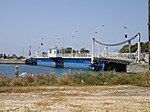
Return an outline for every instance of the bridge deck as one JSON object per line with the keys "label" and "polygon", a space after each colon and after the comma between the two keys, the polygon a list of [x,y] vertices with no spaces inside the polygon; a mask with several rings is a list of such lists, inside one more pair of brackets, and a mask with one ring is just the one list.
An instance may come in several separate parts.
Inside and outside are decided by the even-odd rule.
{"label": "bridge deck", "polygon": [[133,62],[132,61],[131,59],[127,59],[113,58],[107,58],[99,57],[101,58],[95,57],[94,59],[98,64],[100,61],[104,61],[118,63],[128,65]]}

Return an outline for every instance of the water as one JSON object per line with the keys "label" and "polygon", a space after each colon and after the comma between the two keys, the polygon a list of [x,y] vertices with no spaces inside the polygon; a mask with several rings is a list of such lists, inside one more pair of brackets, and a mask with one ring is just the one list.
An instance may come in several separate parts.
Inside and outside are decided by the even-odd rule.
{"label": "water", "polygon": [[18,64],[20,65],[12,64],[0,64],[0,73],[3,73],[12,77],[15,76],[15,66],[18,66],[19,68],[19,72],[18,70],[19,74],[20,74],[24,72],[32,72],[33,74],[48,73],[54,73],[58,76],[60,76],[65,73],[68,73],[78,71],[87,72],[91,72],[91,70],[88,70],[76,68],[56,68],[44,66],[34,66],[28,65]]}

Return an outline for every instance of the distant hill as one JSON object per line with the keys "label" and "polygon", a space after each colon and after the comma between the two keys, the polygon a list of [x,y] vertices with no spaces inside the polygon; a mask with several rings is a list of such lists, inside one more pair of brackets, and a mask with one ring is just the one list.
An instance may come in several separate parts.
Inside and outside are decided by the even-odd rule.
{"label": "distant hill", "polygon": [[[141,52],[148,52],[148,41],[146,42],[142,42],[140,43],[141,47]],[[121,53],[128,53],[129,52],[129,45],[127,44],[123,46],[119,51]],[[137,42],[136,44],[131,44],[131,48],[130,49],[131,49],[131,53],[133,53],[137,51],[138,46]]]}

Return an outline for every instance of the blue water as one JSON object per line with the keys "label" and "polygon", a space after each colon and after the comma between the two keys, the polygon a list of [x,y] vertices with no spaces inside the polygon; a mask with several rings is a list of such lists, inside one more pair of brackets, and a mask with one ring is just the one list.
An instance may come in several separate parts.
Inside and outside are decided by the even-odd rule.
{"label": "blue water", "polygon": [[32,72],[33,74],[48,73],[54,73],[58,76],[60,76],[65,73],[68,73],[78,71],[87,72],[91,72],[91,70],[88,70],[76,68],[56,68],[45,66],[33,66],[29,65],[17,64],[19,65],[13,64],[0,64],[0,73],[3,73],[12,77],[15,76],[15,66],[18,66],[19,68],[19,72],[18,70],[19,74],[20,74],[24,72]]}

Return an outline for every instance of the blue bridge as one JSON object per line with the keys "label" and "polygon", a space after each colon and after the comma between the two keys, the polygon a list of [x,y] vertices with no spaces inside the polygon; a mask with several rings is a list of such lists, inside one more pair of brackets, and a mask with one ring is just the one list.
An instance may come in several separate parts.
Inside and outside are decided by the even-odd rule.
{"label": "blue bridge", "polygon": [[[49,49],[47,54],[46,56],[40,55],[36,55],[26,60],[26,64],[39,65],[56,67],[60,67],[75,68],[81,68],[106,71],[114,70],[120,72],[126,72],[126,66],[130,64],[131,63],[138,62],[142,60],[142,55],[140,49],[141,51],[140,44],[140,35],[139,33],[127,40],[126,41],[115,44],[106,44],[98,41],[94,38],[93,37],[92,44],[92,54],[86,53],[75,53],[64,54],[62,51],[62,49],[55,48]],[[135,39],[137,37],[138,39],[138,48],[136,53],[113,53],[106,51],[108,50],[108,46],[116,46],[121,45],[127,43],[131,44],[131,40]],[[97,52],[95,49],[96,44],[99,44],[105,46],[103,52]],[[129,48],[130,50],[130,46],[129,44]]]}

